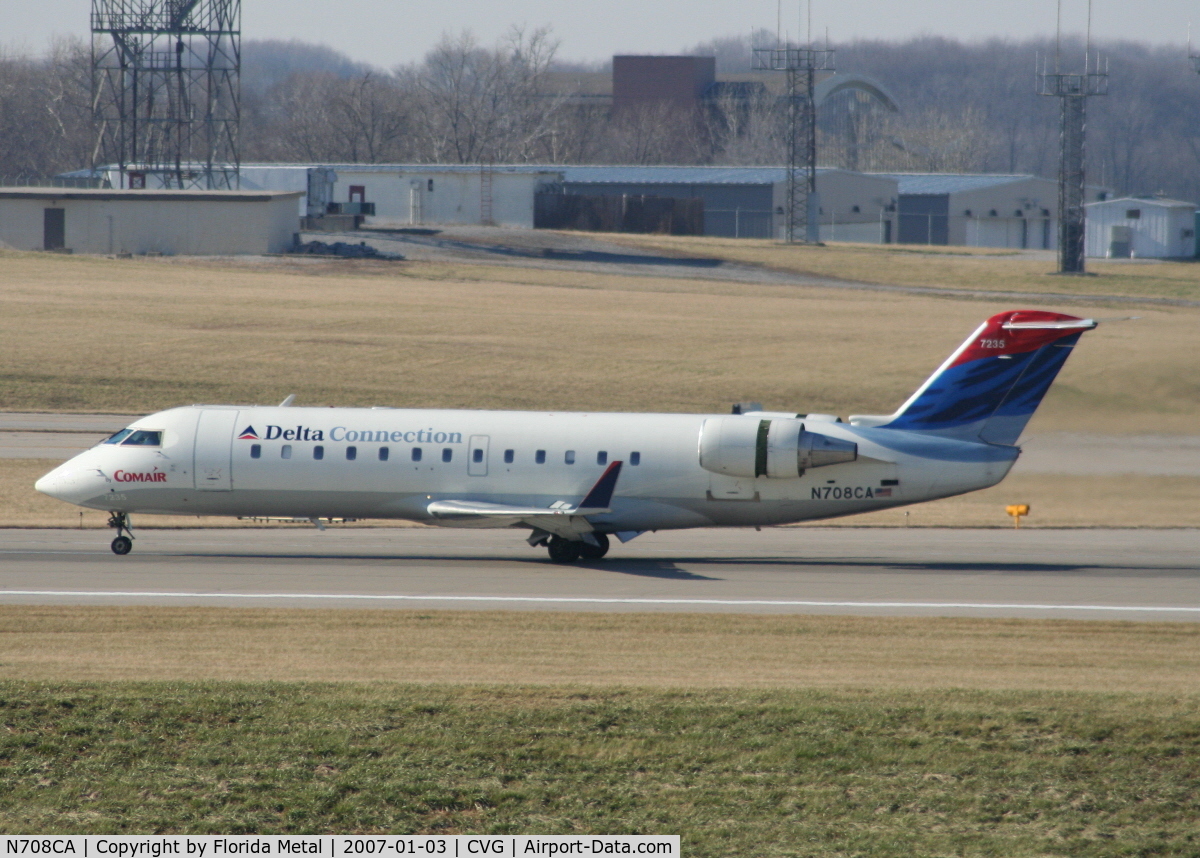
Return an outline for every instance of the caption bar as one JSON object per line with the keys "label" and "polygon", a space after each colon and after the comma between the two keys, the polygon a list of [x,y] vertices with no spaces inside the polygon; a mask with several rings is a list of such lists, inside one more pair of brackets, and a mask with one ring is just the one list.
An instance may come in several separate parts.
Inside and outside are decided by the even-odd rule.
{"label": "caption bar", "polygon": [[377,836],[335,835],[78,835],[61,837],[45,836],[4,836],[3,856],[68,856],[72,858],[165,858],[169,856],[189,856],[193,858],[242,858],[265,855],[316,856],[323,858],[365,858],[369,856],[445,856],[449,858],[486,856],[555,858],[559,856],[643,855],[680,856],[680,839],[678,835],[623,835],[493,836],[465,835]]}

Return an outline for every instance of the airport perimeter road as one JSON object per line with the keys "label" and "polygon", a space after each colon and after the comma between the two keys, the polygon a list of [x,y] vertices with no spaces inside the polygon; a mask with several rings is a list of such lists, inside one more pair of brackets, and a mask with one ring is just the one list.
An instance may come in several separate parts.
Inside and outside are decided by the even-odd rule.
{"label": "airport perimeter road", "polygon": [[615,544],[608,558],[596,563],[561,567],[546,560],[544,550],[528,548],[516,531],[459,531],[424,528],[270,529],[139,531],[133,554],[119,558],[108,551],[108,533],[94,530],[0,530],[0,604],[132,604],[504,610],[711,611],[750,613],[819,613],[1200,621],[1200,530],[989,530],[790,528],[646,534],[626,545]]}

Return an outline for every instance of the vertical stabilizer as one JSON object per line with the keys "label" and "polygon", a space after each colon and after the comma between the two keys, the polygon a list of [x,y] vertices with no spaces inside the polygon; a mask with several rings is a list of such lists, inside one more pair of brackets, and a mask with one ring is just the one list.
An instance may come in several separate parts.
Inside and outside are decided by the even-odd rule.
{"label": "vertical stabilizer", "polygon": [[927,432],[958,439],[1008,445],[1014,444],[1062,367],[1082,332],[1096,327],[1096,321],[1043,311],[1021,310],[996,314],[980,326],[882,427]]}

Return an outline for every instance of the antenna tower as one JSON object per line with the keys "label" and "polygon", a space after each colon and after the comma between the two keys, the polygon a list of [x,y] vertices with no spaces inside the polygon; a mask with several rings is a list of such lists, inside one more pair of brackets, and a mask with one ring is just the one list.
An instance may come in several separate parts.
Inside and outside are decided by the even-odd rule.
{"label": "antenna tower", "polygon": [[1057,38],[1053,72],[1049,70],[1048,58],[1043,59],[1037,73],[1037,90],[1039,95],[1057,97],[1060,101],[1060,160],[1058,178],[1058,208],[1059,230],[1058,257],[1060,274],[1085,274],[1085,151],[1086,107],[1087,97],[1108,95],[1108,65],[1098,57],[1093,61],[1090,50],[1091,8],[1089,0],[1088,15],[1088,37],[1085,43],[1083,71],[1066,73],[1061,70],[1061,0],[1059,6],[1059,34]]}
{"label": "antenna tower", "polygon": [[238,133],[240,117],[240,0],[91,0],[92,94],[97,135],[92,157],[93,168],[114,164],[120,171],[121,187],[232,189],[239,187]]}
{"label": "antenna tower", "polygon": [[834,51],[829,49],[779,47],[754,50],[753,65],[754,70],[782,71],[787,73],[788,147],[786,221],[786,241],[790,243],[804,242],[815,243],[819,241],[819,200],[816,190],[816,114],[814,92],[816,71],[834,70]]}

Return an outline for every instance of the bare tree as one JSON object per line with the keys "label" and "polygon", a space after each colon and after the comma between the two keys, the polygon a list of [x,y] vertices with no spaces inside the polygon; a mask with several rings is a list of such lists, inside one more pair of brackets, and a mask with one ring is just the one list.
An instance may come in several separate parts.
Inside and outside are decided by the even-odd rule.
{"label": "bare tree", "polygon": [[83,44],[77,41],[62,40],[55,43],[49,56],[41,59],[0,55],[0,174],[10,180],[42,178],[87,165],[91,132],[89,101],[90,60]]}
{"label": "bare tree", "polygon": [[411,152],[406,148],[412,121],[408,95],[394,77],[383,73],[367,72],[348,78],[328,72],[310,74],[294,74],[270,92],[281,107],[268,132],[256,134],[250,145],[256,156],[270,159],[372,163],[403,158]]}
{"label": "bare tree", "polygon": [[781,105],[780,97],[761,87],[747,96],[740,93],[724,93],[710,102],[706,117],[709,136],[714,150],[713,159],[715,163],[734,165],[779,165],[787,162],[786,134],[787,116],[786,105]]}
{"label": "bare tree", "polygon": [[563,99],[548,92],[542,84],[558,47],[547,28],[528,34],[517,28],[492,49],[482,48],[468,30],[453,37],[446,34],[419,67],[398,70],[420,93],[423,140],[430,160],[463,163],[494,161],[526,161],[545,151],[553,136],[555,114],[561,109]]}
{"label": "bare tree", "polygon": [[[985,171],[990,141],[989,130],[981,111],[970,106],[958,110],[933,108],[891,117],[888,128],[892,133],[879,141],[875,159],[887,169],[907,171],[964,173]],[[888,157],[889,145],[892,155]]]}

